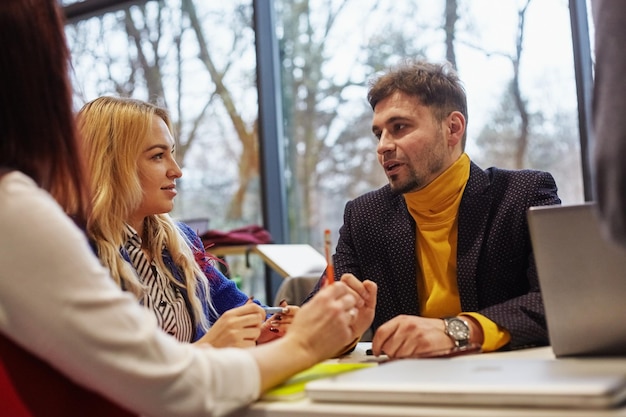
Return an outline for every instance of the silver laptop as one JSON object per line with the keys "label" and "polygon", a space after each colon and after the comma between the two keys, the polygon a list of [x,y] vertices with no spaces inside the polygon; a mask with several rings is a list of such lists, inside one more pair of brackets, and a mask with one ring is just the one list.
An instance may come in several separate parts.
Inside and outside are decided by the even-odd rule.
{"label": "silver laptop", "polygon": [[626,397],[626,361],[606,359],[569,359],[493,359],[489,360],[413,359],[404,359],[387,362],[378,366],[310,382],[306,386],[307,396],[314,401],[433,405],[460,406],[505,406],[577,408],[596,409],[615,407],[623,403]]}
{"label": "silver laptop", "polygon": [[553,351],[557,357],[572,356],[585,356],[626,355],[626,250],[606,240],[602,235],[593,202],[578,205],[562,206],[546,206],[531,208],[528,213],[529,226],[536,264],[545,308],[548,330]]}

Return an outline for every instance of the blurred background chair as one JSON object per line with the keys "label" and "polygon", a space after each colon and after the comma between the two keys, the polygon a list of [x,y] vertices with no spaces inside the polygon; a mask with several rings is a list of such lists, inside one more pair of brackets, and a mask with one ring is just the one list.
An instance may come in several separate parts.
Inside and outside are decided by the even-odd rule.
{"label": "blurred background chair", "polygon": [[311,276],[298,276],[286,277],[279,287],[274,300],[274,305],[278,305],[284,298],[288,304],[300,306],[313,289],[320,278],[319,274]]}

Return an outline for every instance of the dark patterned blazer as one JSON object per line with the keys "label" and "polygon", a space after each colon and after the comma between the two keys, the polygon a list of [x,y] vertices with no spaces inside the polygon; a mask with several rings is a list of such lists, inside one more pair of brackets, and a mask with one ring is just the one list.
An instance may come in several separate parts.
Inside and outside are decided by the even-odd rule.
{"label": "dark patterned blazer", "polygon": [[[506,349],[545,345],[549,343],[543,305],[528,230],[526,212],[530,206],[560,204],[554,179],[549,173],[530,170],[518,170],[514,171],[491,168],[483,170],[471,162],[469,179],[461,200],[458,217],[457,276],[462,312],[479,312],[511,333],[511,340]],[[372,327],[373,332],[382,324],[398,315],[419,315],[419,310],[416,277],[416,225],[407,208],[404,197],[396,194],[387,185],[347,203],[334,259],[336,280],[344,273],[352,273],[360,279],[370,279],[378,284],[377,308]]]}

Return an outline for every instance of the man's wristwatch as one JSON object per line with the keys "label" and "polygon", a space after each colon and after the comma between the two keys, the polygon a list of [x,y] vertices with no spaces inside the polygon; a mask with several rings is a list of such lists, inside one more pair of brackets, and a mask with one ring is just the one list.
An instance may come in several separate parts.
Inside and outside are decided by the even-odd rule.
{"label": "man's wristwatch", "polygon": [[458,317],[448,317],[443,319],[445,326],[445,332],[454,342],[456,347],[463,347],[469,344],[470,336],[470,328],[468,323],[464,320]]}

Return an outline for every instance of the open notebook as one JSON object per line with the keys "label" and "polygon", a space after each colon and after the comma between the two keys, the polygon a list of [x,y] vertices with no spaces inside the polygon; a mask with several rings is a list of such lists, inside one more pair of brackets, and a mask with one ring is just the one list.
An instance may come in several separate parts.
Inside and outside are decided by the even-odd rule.
{"label": "open notebook", "polygon": [[626,364],[617,367],[612,360],[589,359],[585,360],[575,359],[552,360],[548,359],[503,359],[481,360],[421,359],[402,359],[384,363],[378,366],[310,382],[306,386],[307,396],[315,401],[437,405],[550,407],[595,409],[613,407],[623,403],[626,398]]}

